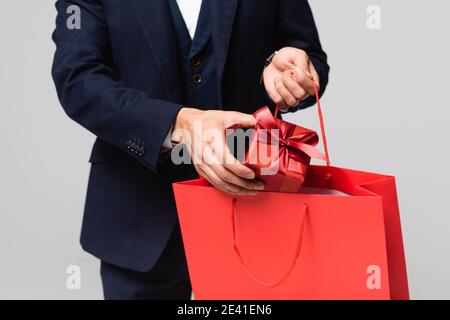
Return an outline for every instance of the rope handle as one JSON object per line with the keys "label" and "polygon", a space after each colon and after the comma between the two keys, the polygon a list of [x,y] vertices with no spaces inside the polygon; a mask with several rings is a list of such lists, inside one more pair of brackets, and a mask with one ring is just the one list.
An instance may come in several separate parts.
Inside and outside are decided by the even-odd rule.
{"label": "rope handle", "polygon": [[295,251],[291,261],[289,267],[282,275],[277,281],[271,282],[267,282],[259,280],[249,269],[246,265],[236,241],[236,221],[237,203],[237,199],[233,198],[232,203],[232,211],[231,215],[232,225],[232,242],[233,248],[246,274],[253,280],[262,286],[271,288],[279,286],[282,283],[290,276],[298,260],[300,254],[303,241],[304,228],[306,215],[308,211],[308,207],[305,202],[300,212],[299,223],[299,233]]}
{"label": "rope handle", "polygon": [[[318,85],[315,81],[313,83],[318,110],[318,114],[319,118],[320,126],[322,141],[324,147],[324,151],[326,160],[326,165],[329,166],[331,165],[329,156],[327,140],[325,128],[324,119],[320,101]],[[274,118],[276,118],[279,112],[279,107],[277,103],[276,105],[276,110],[275,108]]]}

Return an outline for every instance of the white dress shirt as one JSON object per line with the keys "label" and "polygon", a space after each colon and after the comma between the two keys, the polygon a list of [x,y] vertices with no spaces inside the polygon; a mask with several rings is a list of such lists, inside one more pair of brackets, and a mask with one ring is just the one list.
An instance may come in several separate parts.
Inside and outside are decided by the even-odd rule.
{"label": "white dress shirt", "polygon": [[190,35],[193,40],[195,33],[202,2],[202,0],[176,0],[177,3],[182,15]]}
{"label": "white dress shirt", "polygon": [[[194,37],[195,33],[200,12],[202,0],[176,0],[177,3],[184,20],[192,40]],[[171,149],[172,147],[171,137],[172,131],[172,127],[166,137],[163,143],[163,150]]]}

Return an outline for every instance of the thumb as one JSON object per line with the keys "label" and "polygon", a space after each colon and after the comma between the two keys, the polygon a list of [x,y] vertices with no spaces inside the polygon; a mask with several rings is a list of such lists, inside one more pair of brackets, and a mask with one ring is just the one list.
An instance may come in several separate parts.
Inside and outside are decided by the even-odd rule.
{"label": "thumb", "polygon": [[320,79],[316,69],[315,68],[313,63],[311,62],[313,61],[309,61],[309,68],[312,75],[313,79],[319,88],[320,88]]}
{"label": "thumb", "polygon": [[300,69],[308,78],[313,79],[313,77],[310,71],[309,57],[308,56],[304,51],[300,51],[292,56],[292,61],[296,69]]}
{"label": "thumb", "polygon": [[257,122],[253,115],[232,111],[230,111],[228,116],[225,121],[225,124],[226,128],[251,128],[255,127]]}

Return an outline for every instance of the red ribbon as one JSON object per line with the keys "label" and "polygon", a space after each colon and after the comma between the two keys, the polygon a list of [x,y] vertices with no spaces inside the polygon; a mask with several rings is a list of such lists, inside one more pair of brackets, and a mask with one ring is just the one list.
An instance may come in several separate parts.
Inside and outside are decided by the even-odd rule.
{"label": "red ribbon", "polygon": [[[263,107],[253,114],[257,121],[255,132],[257,136],[257,142],[272,145],[277,142],[279,146],[279,171],[283,173],[287,172],[289,161],[291,159],[304,164],[309,164],[311,158],[326,160],[326,158],[319,150],[314,147],[318,144],[319,140],[317,133],[311,130],[297,126],[287,122],[275,119],[268,107]],[[265,128],[265,131],[260,130]]]}

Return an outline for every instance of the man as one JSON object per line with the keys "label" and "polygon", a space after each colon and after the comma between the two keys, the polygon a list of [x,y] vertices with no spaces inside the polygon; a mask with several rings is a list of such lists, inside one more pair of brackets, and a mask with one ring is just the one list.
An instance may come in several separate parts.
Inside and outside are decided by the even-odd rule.
{"label": "man", "polygon": [[[222,161],[230,152],[224,145],[226,128],[253,127],[256,121],[250,114],[268,103],[268,96],[284,110],[293,111],[312,105],[314,101],[313,81],[318,84],[322,95],[327,83],[329,70],[325,53],[322,49],[309,5],[305,0],[61,0],[56,3],[58,15],[53,38],[57,46],[52,72],[61,104],[68,115],[97,136],[90,159],[91,167],[81,238],[83,248],[101,260],[101,273],[105,299],[189,299],[191,291],[171,185],[175,181],[191,179],[202,176],[219,189],[234,195],[253,194],[264,187],[252,171],[237,161]],[[204,131],[211,129],[221,130],[221,139],[202,141],[213,149],[217,162],[205,160],[201,148],[194,147],[193,123],[201,123]],[[173,144],[184,144],[196,165],[174,165],[166,154]],[[67,28],[68,6],[80,8],[80,29]],[[263,72],[263,86],[259,82]],[[181,129],[185,134],[174,134]]]}

